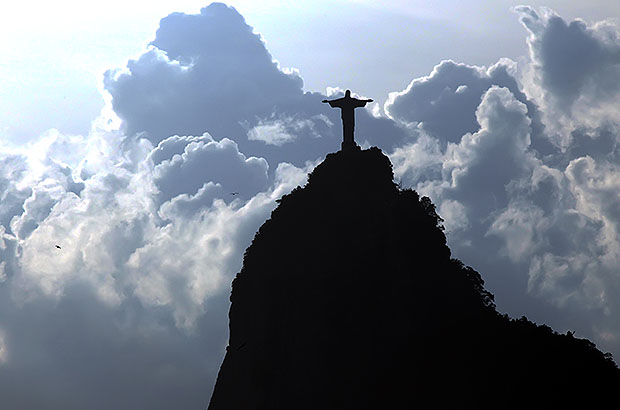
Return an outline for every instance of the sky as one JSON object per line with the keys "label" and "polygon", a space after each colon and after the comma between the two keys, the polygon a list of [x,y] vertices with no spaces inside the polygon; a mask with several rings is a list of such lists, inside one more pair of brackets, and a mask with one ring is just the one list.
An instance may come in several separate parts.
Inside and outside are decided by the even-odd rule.
{"label": "sky", "polygon": [[4,409],[133,409],[206,408],[226,346],[230,284],[258,227],[268,218],[280,196],[305,183],[307,173],[329,153],[341,147],[340,114],[320,102],[323,98],[340,95],[346,89],[376,102],[357,112],[356,138],[363,147],[378,146],[391,158],[398,182],[432,198],[442,216],[452,254],[481,273],[501,312],[547,324],[562,333],[571,330],[620,358],[620,270],[620,167],[619,162],[620,6],[614,2],[534,1],[525,6],[513,1],[392,1],[388,5],[367,1],[236,1],[224,5],[193,1],[109,2],[98,4],[70,1],[24,2],[1,6],[0,119],[0,403]]}

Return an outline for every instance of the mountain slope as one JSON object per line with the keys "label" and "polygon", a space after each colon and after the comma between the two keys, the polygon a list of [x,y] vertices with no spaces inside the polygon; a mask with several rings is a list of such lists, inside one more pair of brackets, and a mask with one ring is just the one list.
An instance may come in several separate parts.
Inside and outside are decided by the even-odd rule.
{"label": "mountain slope", "polygon": [[539,404],[602,400],[620,380],[617,365],[586,340],[557,334],[545,326],[538,326],[524,319],[512,320],[496,312],[492,295],[485,290],[479,273],[452,258],[433,204],[410,190],[401,190],[394,184],[391,164],[378,148],[331,153],[311,174],[307,185],[284,196],[268,221],[262,226],[245,254],[243,267],[232,284],[229,347],[208,409],[399,409],[474,405],[479,408],[502,408],[528,404],[536,397]]}

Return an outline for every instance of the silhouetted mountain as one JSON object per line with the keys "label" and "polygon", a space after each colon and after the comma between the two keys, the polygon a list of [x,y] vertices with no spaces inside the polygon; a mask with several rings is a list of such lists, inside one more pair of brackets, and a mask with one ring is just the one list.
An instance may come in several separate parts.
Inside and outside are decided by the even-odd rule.
{"label": "silhouetted mountain", "polygon": [[613,387],[619,386],[620,376],[616,364],[589,341],[555,333],[549,327],[535,325],[525,318],[514,320],[496,312],[493,295],[485,290],[480,274],[450,256],[439,218],[431,201],[410,190],[401,190],[394,184],[391,163],[378,148],[361,151],[354,149],[331,154],[310,175],[308,184],[286,195],[259,231],[245,254],[243,268],[233,282],[229,345],[210,404],[209,410],[379,409],[442,408],[489,408],[534,407],[581,402],[600,403],[614,394]]}

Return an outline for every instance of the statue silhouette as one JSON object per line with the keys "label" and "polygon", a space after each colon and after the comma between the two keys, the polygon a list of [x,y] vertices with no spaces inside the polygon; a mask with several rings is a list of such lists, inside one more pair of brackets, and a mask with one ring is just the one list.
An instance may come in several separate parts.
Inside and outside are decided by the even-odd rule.
{"label": "statue silhouette", "polygon": [[332,100],[323,100],[322,103],[329,103],[332,108],[341,108],[341,116],[343,124],[343,141],[341,147],[342,150],[358,147],[354,140],[354,129],[355,123],[354,108],[364,107],[369,102],[374,102],[370,99],[362,100],[351,97],[351,93],[350,90],[346,90],[345,96],[343,98]]}

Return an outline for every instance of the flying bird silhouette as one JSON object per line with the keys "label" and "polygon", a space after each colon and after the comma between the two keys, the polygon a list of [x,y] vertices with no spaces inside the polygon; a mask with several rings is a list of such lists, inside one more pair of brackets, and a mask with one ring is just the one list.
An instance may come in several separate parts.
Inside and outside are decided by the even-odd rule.
{"label": "flying bird silhouette", "polygon": [[56,244],[55,246],[57,249],[61,249],[61,246],[60,246]]}
{"label": "flying bird silhouette", "polygon": [[230,195],[234,195],[232,196],[237,195],[240,193],[236,192],[231,192]]}

